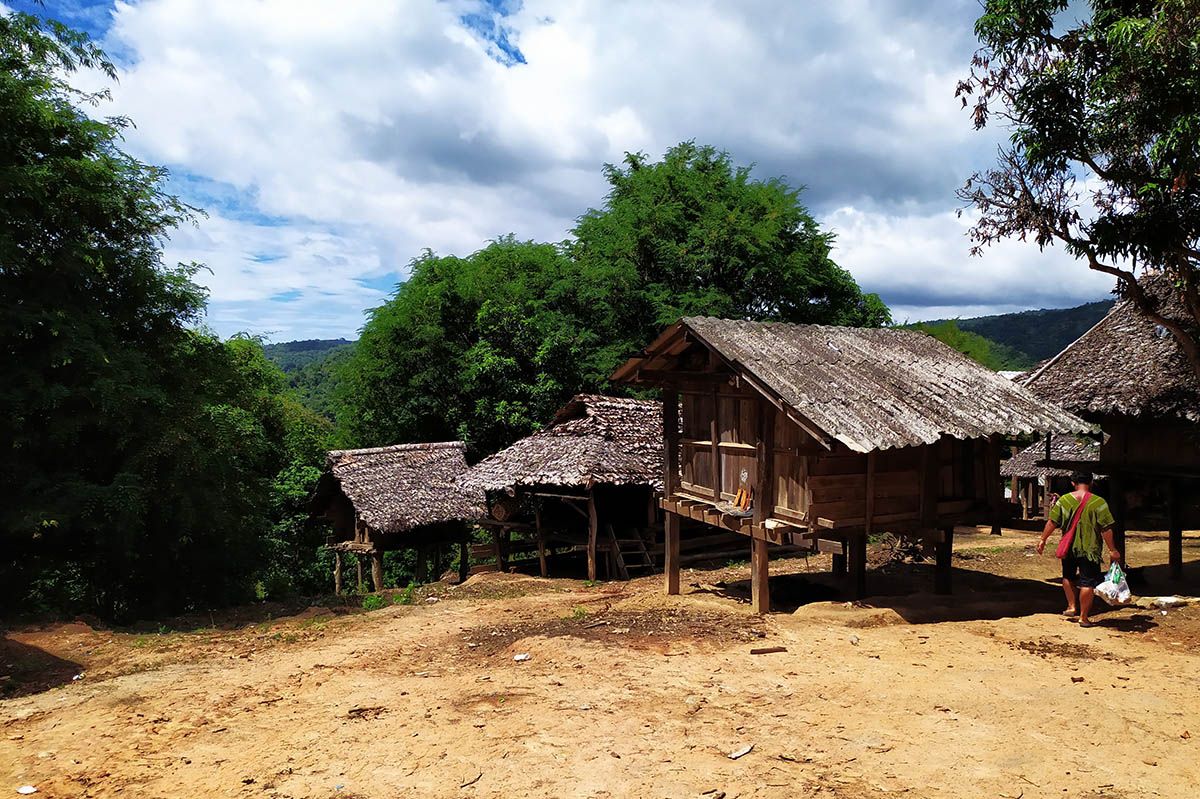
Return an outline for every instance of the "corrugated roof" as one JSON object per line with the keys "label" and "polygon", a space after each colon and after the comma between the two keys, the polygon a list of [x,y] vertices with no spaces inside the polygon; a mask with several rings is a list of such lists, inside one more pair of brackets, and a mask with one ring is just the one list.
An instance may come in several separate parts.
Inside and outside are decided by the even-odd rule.
{"label": "corrugated roof", "polygon": [[596,484],[645,484],[662,487],[662,402],[586,394],[579,394],[560,410],[547,427],[480,462],[464,476],[463,483],[485,490],[501,490],[509,487],[546,485],[589,486]]}
{"label": "corrugated roof", "polygon": [[[1110,415],[1176,418],[1200,423],[1200,384],[1175,337],[1142,314],[1130,299],[1120,299],[1102,320],[1030,376],[1024,383],[1038,395],[1055,402],[1074,413],[1091,418]],[[1160,303],[1160,312],[1169,318],[1183,320],[1186,316],[1181,299],[1166,276],[1152,272],[1139,280],[1145,292]]]}
{"label": "corrugated roof", "polygon": [[892,328],[872,329],[687,317],[680,323],[737,369],[743,370],[764,390],[773,394],[828,437],[860,452],[936,442],[944,434],[963,440],[995,434],[1026,435],[1038,432],[1083,432],[1089,425],[923,333]]}
{"label": "corrugated roof", "polygon": [[[1072,472],[1068,469],[1038,465],[1046,459],[1046,441],[1039,441],[1019,452],[1001,465],[1002,476],[1014,477],[1068,477]],[[1051,436],[1050,460],[1083,463],[1090,462],[1099,465],[1099,445],[1095,440],[1077,438],[1070,435]]]}
{"label": "corrugated roof", "polygon": [[460,485],[458,479],[467,469],[464,444],[459,442],[403,444],[377,448],[330,451],[326,457],[329,473],[352,503],[359,518],[382,533],[400,533],[422,525],[481,518],[485,514],[484,499],[481,491]]}

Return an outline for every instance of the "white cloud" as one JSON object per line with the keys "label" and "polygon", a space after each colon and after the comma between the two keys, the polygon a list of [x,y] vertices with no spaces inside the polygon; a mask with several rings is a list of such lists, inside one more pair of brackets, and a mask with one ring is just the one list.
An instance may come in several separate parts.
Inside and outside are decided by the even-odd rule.
{"label": "white cloud", "polygon": [[[210,264],[214,324],[221,332],[275,330],[278,338],[354,333],[363,309],[382,301],[381,278],[401,271],[423,248],[467,254],[500,234],[551,240],[564,238],[574,218],[605,195],[599,166],[639,148],[654,155],[688,137],[727,148],[739,162],[756,161],[763,176],[783,175],[810,188],[804,199],[838,232],[838,258],[869,288],[907,306],[1008,307],[1027,295],[1091,299],[1093,285],[1083,268],[1026,248],[997,248],[983,260],[968,260],[952,192],[969,171],[987,164],[992,140],[973,131],[951,96],[974,48],[970,26],[979,6],[970,0],[937,5],[858,1],[839,4],[529,1],[502,22],[528,63],[510,68],[492,58],[496,48],[463,25],[460,16],[483,8],[472,0],[326,3],[313,0],[145,0],[117,3],[107,43],[129,61],[114,92],[116,109],[138,122],[128,142],[139,156],[240,190],[241,206],[220,205],[198,231],[181,231],[171,250]],[[279,261],[254,261],[264,249],[283,253]],[[268,300],[286,292],[300,292],[293,303]],[[255,224],[257,214],[281,224]]]}

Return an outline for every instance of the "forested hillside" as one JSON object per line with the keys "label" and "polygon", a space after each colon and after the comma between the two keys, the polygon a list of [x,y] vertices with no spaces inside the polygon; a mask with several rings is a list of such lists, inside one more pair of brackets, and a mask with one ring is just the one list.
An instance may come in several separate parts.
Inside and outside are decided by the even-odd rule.
{"label": "forested hillside", "polygon": [[1036,362],[1052,357],[1098,322],[1113,305],[1113,300],[1103,300],[1071,308],[1034,310],[1013,313],[956,320],[959,328],[978,334],[990,340],[1022,352]]}
{"label": "forested hillside", "polygon": [[355,343],[342,339],[324,340],[314,339],[270,344],[263,346],[265,355],[282,369],[289,387],[299,401],[306,407],[333,421],[337,415],[337,404],[335,394],[338,381],[338,371],[351,355]]}

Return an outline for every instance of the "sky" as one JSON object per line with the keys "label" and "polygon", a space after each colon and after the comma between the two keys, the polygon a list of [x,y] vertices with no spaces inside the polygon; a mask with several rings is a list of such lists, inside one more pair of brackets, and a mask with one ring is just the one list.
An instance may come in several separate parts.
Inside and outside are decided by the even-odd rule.
{"label": "sky", "polygon": [[991,165],[1004,130],[976,132],[953,92],[977,45],[971,32],[979,0],[844,0],[839,3],[576,0],[47,0],[42,8],[23,0],[0,1],[81,27],[98,39],[118,65],[119,79],[103,112],[133,118],[125,146],[135,157],[170,168],[170,190],[207,214],[175,232],[166,246],[167,260],[205,263],[199,279],[211,291],[207,324],[223,336],[245,331],[277,341],[358,336],[365,310],[382,304],[423,250],[466,256],[508,232],[522,239],[562,241],[580,214],[604,201],[602,166],[636,150],[657,157],[682,140],[715,145],[762,178],[779,177],[805,189],[801,199],[835,239],[834,259],[891,306],[897,322],[1075,305],[1107,297],[1112,283],[1059,251],[1008,241],[972,258],[956,191],[971,173]]}

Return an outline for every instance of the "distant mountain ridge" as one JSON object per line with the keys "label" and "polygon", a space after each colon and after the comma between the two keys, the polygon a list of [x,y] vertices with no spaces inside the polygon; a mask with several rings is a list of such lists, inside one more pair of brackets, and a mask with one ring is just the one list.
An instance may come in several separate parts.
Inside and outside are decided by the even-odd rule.
{"label": "distant mountain ridge", "polygon": [[1037,363],[1055,355],[1102,319],[1113,306],[1115,300],[1103,300],[1065,309],[1044,309],[956,320],[960,329],[969,331],[1029,355]]}
{"label": "distant mountain ridge", "polygon": [[332,420],[336,415],[334,391],[338,380],[338,366],[351,355],[355,342],[340,338],[331,340],[309,339],[264,345],[264,351],[268,358],[277,364],[285,374],[291,388],[302,404]]}

